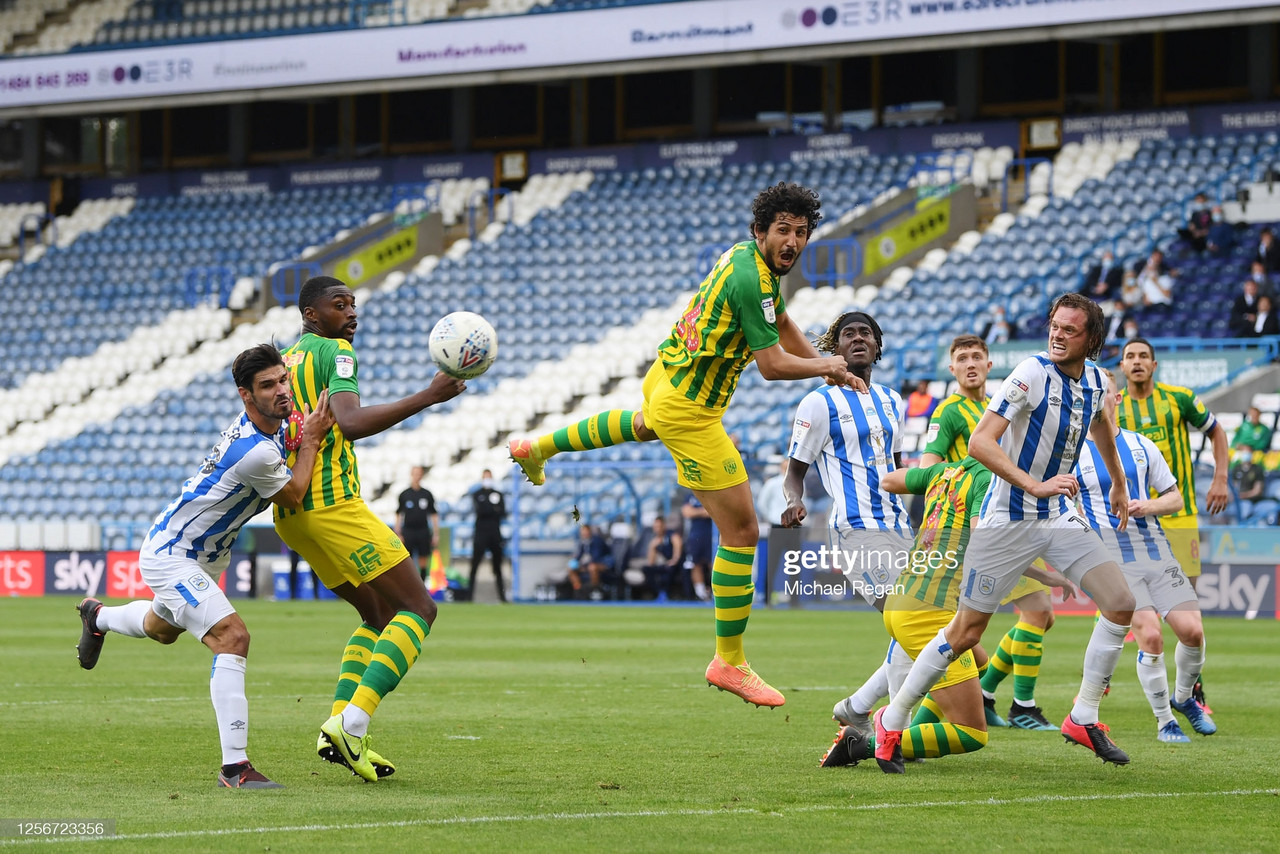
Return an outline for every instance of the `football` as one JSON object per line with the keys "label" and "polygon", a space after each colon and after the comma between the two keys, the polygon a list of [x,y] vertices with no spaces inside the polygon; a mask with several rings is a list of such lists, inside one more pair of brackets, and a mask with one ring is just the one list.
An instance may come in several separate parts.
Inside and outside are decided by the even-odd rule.
{"label": "football", "polygon": [[478,314],[466,311],[457,311],[443,317],[434,325],[429,338],[429,349],[431,357],[440,370],[458,379],[470,379],[481,375],[494,363],[498,350],[496,332],[490,323]]}

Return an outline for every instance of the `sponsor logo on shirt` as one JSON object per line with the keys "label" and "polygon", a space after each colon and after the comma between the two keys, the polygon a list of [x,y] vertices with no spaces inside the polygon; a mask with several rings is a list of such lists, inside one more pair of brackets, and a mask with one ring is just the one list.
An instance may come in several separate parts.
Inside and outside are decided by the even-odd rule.
{"label": "sponsor logo on shirt", "polygon": [[335,356],[335,372],[338,377],[343,378],[351,378],[354,374],[355,365],[354,358],[348,355],[339,354]]}
{"label": "sponsor logo on shirt", "polygon": [[774,307],[774,302],[772,298],[766,298],[761,301],[762,309],[766,320],[770,323],[776,323],[776,315]]}

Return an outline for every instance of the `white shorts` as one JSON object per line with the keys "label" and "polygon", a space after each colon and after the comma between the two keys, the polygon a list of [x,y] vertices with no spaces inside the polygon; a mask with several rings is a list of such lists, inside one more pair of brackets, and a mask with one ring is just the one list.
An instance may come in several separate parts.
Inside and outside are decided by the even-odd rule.
{"label": "white shorts", "polygon": [[844,575],[852,592],[859,593],[869,605],[895,592],[899,575],[908,564],[913,542],[911,535],[885,530],[842,529],[832,532],[833,548],[838,552],[833,557],[833,569]]}
{"label": "white shorts", "polygon": [[1176,559],[1163,562],[1144,560],[1121,564],[1121,570],[1135,599],[1135,610],[1152,607],[1162,618],[1177,606],[1189,603],[1198,603],[1198,597]]}
{"label": "white shorts", "polygon": [[998,521],[984,525],[981,520],[973,527],[965,558],[960,604],[970,609],[990,614],[995,612],[1003,599],[1014,589],[1024,571],[1039,557],[1078,585],[1085,574],[1099,565],[1115,561],[1105,548],[1101,538],[1080,515],[1070,512],[1047,520]]}
{"label": "white shorts", "polygon": [[[197,640],[202,640],[211,628],[236,611],[216,582],[221,573],[219,569],[201,564],[184,556],[154,553],[144,545],[139,556],[139,569],[143,580],[154,593],[152,608],[155,614],[170,624],[188,630]],[[217,575],[209,575],[211,568]]]}

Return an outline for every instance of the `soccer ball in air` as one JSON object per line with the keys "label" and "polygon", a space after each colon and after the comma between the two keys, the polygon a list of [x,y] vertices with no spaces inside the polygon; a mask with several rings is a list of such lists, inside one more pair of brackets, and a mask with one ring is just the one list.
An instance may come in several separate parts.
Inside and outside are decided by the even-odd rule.
{"label": "soccer ball in air", "polygon": [[442,317],[432,329],[429,339],[429,350],[434,363],[445,373],[458,379],[470,379],[481,375],[492,365],[499,350],[495,331],[491,324],[478,314],[466,311],[457,311]]}

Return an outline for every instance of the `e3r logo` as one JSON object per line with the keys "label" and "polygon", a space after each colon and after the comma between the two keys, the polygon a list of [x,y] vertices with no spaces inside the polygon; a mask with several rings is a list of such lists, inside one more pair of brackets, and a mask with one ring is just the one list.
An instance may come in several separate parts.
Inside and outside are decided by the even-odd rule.
{"label": "e3r logo", "polygon": [[365,544],[349,556],[357,571],[362,577],[367,575],[375,569],[381,566],[382,560],[374,544]]}

